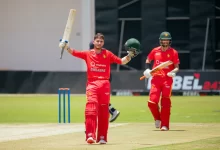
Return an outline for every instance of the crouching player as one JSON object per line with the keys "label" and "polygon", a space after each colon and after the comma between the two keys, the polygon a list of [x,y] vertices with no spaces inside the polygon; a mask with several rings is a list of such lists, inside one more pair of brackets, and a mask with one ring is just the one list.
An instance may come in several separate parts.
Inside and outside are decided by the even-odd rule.
{"label": "crouching player", "polygon": [[[104,35],[98,32],[94,37],[93,45],[94,43],[94,49],[89,50],[85,51],[79,51],[69,47],[67,43],[63,40],[59,43],[59,47],[67,50],[70,54],[74,56],[82,59],[86,62],[87,66],[87,79],[86,94],[87,100],[85,108],[85,117],[86,139],[87,143],[91,144],[96,142],[102,144],[106,144],[107,140],[107,136],[109,123],[109,112],[110,90],[110,84],[109,80],[110,76],[110,65],[113,63],[122,64],[126,64],[134,57],[139,54],[140,47],[140,43],[135,39],[129,39],[125,45],[128,49],[127,48],[128,55],[122,58],[118,57],[108,50],[103,48],[104,42]],[[97,129],[97,134],[95,133]]]}
{"label": "crouching player", "polygon": [[[160,64],[161,63],[169,60],[173,62],[173,64],[161,70],[155,74],[153,76],[151,82],[150,96],[150,100],[148,102],[148,106],[150,110],[155,121],[155,128],[159,128],[163,131],[165,131],[169,130],[169,126],[171,109],[171,98],[170,100],[172,88],[173,78],[176,74],[176,73],[179,69],[179,62],[178,53],[174,48],[170,47],[172,39],[170,33],[168,32],[162,32],[159,38],[160,46],[153,49],[149,54],[146,60],[146,64],[147,68],[143,73],[146,78],[152,77],[151,76],[150,71],[150,65],[151,61],[155,61],[154,62],[153,68]],[[160,100],[160,107],[158,106],[159,102]],[[160,98],[161,95],[161,100]]]}
{"label": "crouching player", "polygon": [[[114,122],[120,114],[120,111],[119,111],[113,107],[111,103],[109,103],[109,112],[111,115],[111,117],[109,121],[112,122]],[[90,49],[94,49],[94,45],[92,40],[89,45],[89,47]],[[112,79],[112,75],[110,72],[110,79],[109,80],[111,84]]]}

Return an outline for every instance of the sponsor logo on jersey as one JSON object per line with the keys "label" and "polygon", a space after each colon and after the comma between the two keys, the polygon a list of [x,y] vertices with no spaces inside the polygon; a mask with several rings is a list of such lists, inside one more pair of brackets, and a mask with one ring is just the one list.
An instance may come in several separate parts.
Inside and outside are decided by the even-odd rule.
{"label": "sponsor logo on jersey", "polygon": [[93,72],[106,72],[106,69],[95,68],[91,68],[90,71]]}

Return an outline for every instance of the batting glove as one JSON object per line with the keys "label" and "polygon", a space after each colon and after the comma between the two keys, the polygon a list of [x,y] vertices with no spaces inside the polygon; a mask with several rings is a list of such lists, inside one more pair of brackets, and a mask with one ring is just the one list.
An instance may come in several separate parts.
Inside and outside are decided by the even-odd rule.
{"label": "batting glove", "polygon": [[129,57],[133,58],[137,56],[139,54],[135,52],[137,51],[127,51]]}
{"label": "batting glove", "polygon": [[150,69],[146,69],[143,73],[143,74],[146,78],[150,78],[152,76],[150,72],[152,71]]}
{"label": "batting glove", "polygon": [[61,39],[60,40],[59,46],[62,50],[64,47],[64,50],[67,50],[69,48],[69,44],[68,41]]}
{"label": "batting glove", "polygon": [[168,71],[167,76],[171,77],[175,77],[176,75],[176,73],[170,72],[169,73]]}
{"label": "batting glove", "polygon": [[130,51],[127,51],[129,57],[132,58],[134,57],[134,52]]}

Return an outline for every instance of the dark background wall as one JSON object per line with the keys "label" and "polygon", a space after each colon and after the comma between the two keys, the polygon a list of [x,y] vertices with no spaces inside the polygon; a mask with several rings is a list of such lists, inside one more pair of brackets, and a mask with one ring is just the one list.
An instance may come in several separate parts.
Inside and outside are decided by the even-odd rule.
{"label": "dark background wall", "polygon": [[[85,94],[86,76],[86,72],[42,72],[20,71],[0,71],[0,94],[5,93],[14,93],[18,94],[22,93],[23,94],[27,93],[46,94],[56,94],[59,88],[70,88],[72,94]],[[220,86],[220,71],[196,71],[192,70],[190,71],[180,71],[174,79],[173,88],[173,92],[179,92],[183,91],[194,92],[216,92],[219,96]],[[135,92],[149,92],[150,86],[148,80],[139,80],[139,77],[142,76],[143,71],[130,71],[128,74],[128,71],[121,71],[119,72],[113,71],[112,74],[113,79],[111,85],[112,92],[128,91]]]}
{"label": "dark background wall", "polygon": [[118,20],[117,22],[118,16],[118,11],[117,7],[118,2],[114,0],[113,1],[101,0],[96,0],[95,3],[95,11],[96,9],[95,15],[96,13],[95,18],[96,32],[100,32],[105,34],[105,47],[106,47],[110,50],[118,50]]}
{"label": "dark background wall", "polygon": [[[170,0],[156,0],[152,1],[142,0],[114,0],[110,1],[106,0],[96,0],[96,32],[101,32],[105,34],[105,36],[111,38],[106,41],[106,47],[113,51],[116,54],[118,54],[121,29],[122,20],[125,20],[123,43],[129,38],[133,37],[141,41],[143,53],[136,58],[129,65],[139,70],[144,68],[145,60],[151,49],[159,44],[158,41],[159,34],[165,30],[170,32],[173,38],[172,47],[178,50],[181,63],[180,66],[181,69],[202,69],[202,65],[207,25],[207,18],[210,18],[207,40],[207,54],[206,58],[205,69],[220,69],[220,37],[218,33],[220,29],[220,19],[215,19],[220,17],[220,2],[217,0],[186,0],[182,1]],[[125,52],[121,55],[124,56]],[[125,69],[122,66],[121,69]]]}

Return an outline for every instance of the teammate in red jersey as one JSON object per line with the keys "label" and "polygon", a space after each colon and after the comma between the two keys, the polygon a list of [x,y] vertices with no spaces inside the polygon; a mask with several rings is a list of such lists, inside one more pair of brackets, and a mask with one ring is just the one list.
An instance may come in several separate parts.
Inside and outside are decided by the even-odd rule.
{"label": "teammate in red jersey", "polygon": [[[153,49],[149,54],[146,60],[146,64],[147,68],[143,73],[146,78],[150,78],[151,76],[150,71],[150,65],[151,61],[155,61],[154,62],[153,68],[160,64],[161,63],[169,60],[173,62],[173,64],[159,71],[155,74],[153,76],[151,82],[150,96],[150,100],[148,102],[148,106],[152,114],[155,121],[155,128],[159,128],[163,131],[165,131],[169,130],[170,115],[171,109],[171,98],[170,100],[172,89],[173,77],[175,77],[176,73],[179,69],[179,63],[180,63],[177,51],[171,47],[170,47],[172,40],[171,34],[168,32],[162,32],[160,35],[159,40],[160,42],[160,46]],[[159,100],[160,102],[160,108],[159,105]],[[161,96],[161,101],[160,99]]]}
{"label": "teammate in red jersey", "polygon": [[[85,117],[86,139],[87,143],[91,144],[96,142],[102,144],[106,144],[107,140],[107,135],[109,123],[109,110],[108,110],[110,98],[110,84],[109,80],[110,76],[110,66],[112,63],[123,64],[127,64],[131,59],[137,55],[140,49],[140,44],[138,40],[134,39],[130,39],[124,44],[127,48],[128,55],[122,58],[117,57],[111,52],[103,48],[104,42],[104,35],[100,33],[97,33],[94,38],[93,45],[94,43],[94,49],[89,50],[85,51],[79,51],[69,48],[68,44],[61,40],[59,47],[67,50],[70,54],[74,56],[82,59],[86,61],[87,67],[87,78],[86,95],[87,99],[85,111]],[[96,133],[96,128],[97,130],[97,136]]]}

